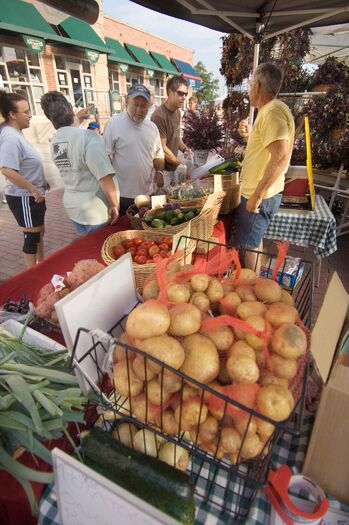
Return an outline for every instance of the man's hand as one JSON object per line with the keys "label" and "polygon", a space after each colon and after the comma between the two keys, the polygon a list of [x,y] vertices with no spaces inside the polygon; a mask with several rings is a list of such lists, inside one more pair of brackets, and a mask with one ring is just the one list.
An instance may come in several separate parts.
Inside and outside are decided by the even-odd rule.
{"label": "man's hand", "polygon": [[34,187],[31,191],[32,195],[34,198],[36,203],[40,203],[44,201],[44,197],[38,189]]}
{"label": "man's hand", "polygon": [[251,127],[248,123],[248,120],[246,119],[240,121],[238,130],[240,135],[243,139],[247,140],[251,131]]}
{"label": "man's hand", "polygon": [[116,223],[119,217],[119,207],[117,206],[112,206],[114,207],[110,207],[109,210],[110,222],[112,225]]}
{"label": "man's hand", "polygon": [[247,201],[246,204],[246,210],[251,213],[259,213],[259,207],[262,200],[262,198],[254,196],[253,194]]}
{"label": "man's hand", "polygon": [[154,181],[158,188],[162,188],[164,185],[164,180],[162,171],[156,171],[155,174]]}

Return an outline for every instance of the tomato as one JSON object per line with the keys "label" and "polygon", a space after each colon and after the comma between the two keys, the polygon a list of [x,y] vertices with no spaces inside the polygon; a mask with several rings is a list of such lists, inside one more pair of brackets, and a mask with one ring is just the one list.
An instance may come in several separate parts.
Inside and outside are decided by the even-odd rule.
{"label": "tomato", "polygon": [[154,263],[153,259],[147,259],[146,263],[148,264],[149,263]]}
{"label": "tomato", "polygon": [[159,246],[159,249],[160,251],[163,250],[167,252],[168,250],[169,252],[169,248],[168,244],[167,244],[163,242],[163,244],[162,242]]}
{"label": "tomato", "polygon": [[120,245],[113,247],[113,252],[114,256],[118,258],[125,254],[125,249]]}
{"label": "tomato", "polygon": [[146,264],[147,260],[147,257],[145,256],[139,255],[137,256],[136,256],[135,260],[137,259],[138,264]]}
{"label": "tomato", "polygon": [[172,247],[173,240],[172,236],[166,236],[165,238],[164,236],[163,243],[165,243],[170,247]]}
{"label": "tomato", "polygon": [[147,256],[148,254],[148,253],[147,249],[146,249],[142,247],[138,249],[137,250],[137,255],[140,256]]}
{"label": "tomato", "polygon": [[155,246],[151,246],[148,251],[150,257],[152,257],[156,254],[159,253],[160,250],[158,246],[154,245]]}
{"label": "tomato", "polygon": [[127,239],[122,242],[122,246],[128,251],[128,249],[132,247],[133,245],[133,240],[131,239]]}
{"label": "tomato", "polygon": [[139,237],[137,237],[133,239],[133,243],[136,247],[140,246],[143,242],[143,239]]}
{"label": "tomato", "polygon": [[167,258],[168,256],[168,252],[167,250],[165,251],[166,250],[161,250],[159,253],[162,258]]}
{"label": "tomato", "polygon": [[154,245],[156,243],[152,240],[150,239],[146,239],[148,240],[143,241],[142,247],[146,247],[147,249]]}
{"label": "tomato", "polygon": [[133,259],[136,254],[136,249],[135,247],[131,247],[126,251],[131,254],[131,255]]}

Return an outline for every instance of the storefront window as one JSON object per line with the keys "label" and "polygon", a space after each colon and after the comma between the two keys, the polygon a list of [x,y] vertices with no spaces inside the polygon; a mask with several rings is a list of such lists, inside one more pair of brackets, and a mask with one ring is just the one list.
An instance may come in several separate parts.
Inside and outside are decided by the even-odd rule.
{"label": "storefront window", "polygon": [[127,90],[132,86],[136,84],[143,84],[144,82],[144,78],[143,76],[139,76],[135,74],[130,74],[126,76],[126,84]]}
{"label": "storefront window", "polygon": [[5,46],[0,46],[0,87],[10,92],[23,94],[27,98],[33,115],[42,115],[40,103],[40,98],[44,92],[43,75],[41,68],[39,55],[29,50],[15,47]]}
{"label": "storefront window", "polygon": [[69,99],[73,105],[79,106],[86,106],[94,101],[94,97],[92,73],[91,65],[88,61],[79,59],[74,57],[63,57],[56,55],[55,57],[56,71],[59,89],[59,91],[65,95]]}
{"label": "storefront window", "polygon": [[154,88],[156,98],[157,97],[164,98],[165,96],[164,80],[154,77],[150,79],[150,83]]}
{"label": "storefront window", "polygon": [[120,92],[119,74],[117,70],[109,70],[109,80],[110,90],[113,91],[117,91],[119,94]]}

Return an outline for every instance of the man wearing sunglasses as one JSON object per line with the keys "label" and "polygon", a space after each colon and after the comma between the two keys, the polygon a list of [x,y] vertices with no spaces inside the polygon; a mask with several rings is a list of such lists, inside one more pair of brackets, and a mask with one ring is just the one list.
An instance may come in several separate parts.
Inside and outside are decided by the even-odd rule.
{"label": "man wearing sunglasses", "polygon": [[182,162],[177,156],[180,149],[183,153],[187,148],[180,135],[180,131],[181,109],[183,109],[184,103],[188,93],[188,87],[185,78],[181,76],[174,76],[168,80],[166,85],[167,97],[166,101],[152,113],[151,119],[157,126],[159,130],[162,145],[165,157],[165,187],[171,183],[173,173]]}

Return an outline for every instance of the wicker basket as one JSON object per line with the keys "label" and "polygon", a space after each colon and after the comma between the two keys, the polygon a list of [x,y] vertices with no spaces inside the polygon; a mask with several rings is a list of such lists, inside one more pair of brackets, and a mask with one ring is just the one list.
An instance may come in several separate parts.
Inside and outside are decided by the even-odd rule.
{"label": "wicker basket", "polygon": [[143,228],[143,222],[141,217],[137,216],[130,215],[127,208],[126,213],[126,215],[129,221],[131,228],[135,230],[142,230]]}
{"label": "wicker basket", "polygon": [[[220,214],[225,214],[229,213],[238,207],[240,203],[241,197],[241,184],[236,182],[237,180],[236,173],[231,173],[233,174],[222,175],[222,188],[225,193],[225,196],[221,205]],[[209,178],[214,178],[214,176],[210,175]]]}
{"label": "wicker basket", "polygon": [[205,197],[200,197],[192,199],[182,200],[180,200],[168,197],[167,199],[169,203],[174,204],[178,204],[182,207],[193,207],[202,208],[205,204],[207,200],[208,196],[203,196]]}
{"label": "wicker basket", "polygon": [[[165,229],[160,231],[165,231],[167,235],[172,235],[177,233],[187,226],[188,222],[192,222],[190,223],[193,224],[193,222],[198,220],[201,214],[201,211],[200,214],[190,221],[185,222],[174,226],[170,226]],[[155,209],[148,211],[147,213],[148,217],[150,215],[156,218],[157,214],[164,210],[160,209],[155,208]],[[146,232],[147,231],[155,232],[159,230],[150,226],[143,221],[143,228]]]}
{"label": "wicker basket", "polygon": [[[102,260],[108,265],[116,261],[113,255],[113,248],[127,239],[133,239],[137,237],[144,239],[150,239],[157,240],[169,235],[168,230],[161,232],[153,229],[151,233],[147,231],[142,231],[128,230],[119,232],[111,235],[104,241],[101,252]],[[137,289],[142,291],[144,282],[148,276],[155,272],[156,268],[155,263],[141,264],[133,263],[133,267]],[[195,241],[189,241],[185,248],[185,254],[178,254],[178,260],[188,262],[188,256],[194,251],[195,245]]]}

